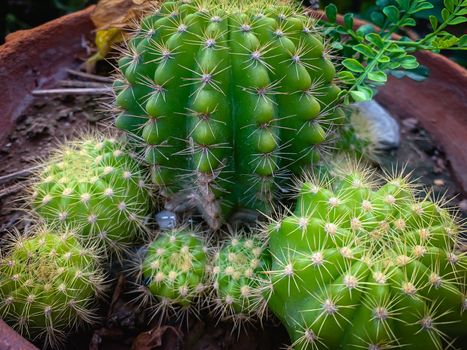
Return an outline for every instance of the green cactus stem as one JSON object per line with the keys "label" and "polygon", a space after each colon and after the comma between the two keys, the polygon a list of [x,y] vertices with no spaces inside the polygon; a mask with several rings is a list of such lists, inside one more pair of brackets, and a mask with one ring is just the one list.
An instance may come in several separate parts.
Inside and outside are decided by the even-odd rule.
{"label": "green cactus stem", "polygon": [[72,142],[66,143],[46,161],[44,167],[32,178],[32,205],[37,214],[48,223],[56,223],[76,227],[85,239],[99,242],[111,252],[119,253],[130,245],[140,241],[146,235],[145,222],[151,209],[151,201],[146,175],[137,162],[128,151],[125,144],[114,139],[101,136],[85,136]]}
{"label": "green cactus stem", "polygon": [[206,265],[208,261],[208,247],[203,237],[194,230],[183,227],[174,229],[163,233],[156,239],[148,245],[144,258],[136,268],[140,274],[140,286],[137,291],[136,302],[140,303],[142,308],[148,308],[151,313],[151,318],[158,317],[162,320],[166,316],[174,315],[181,319],[191,312],[197,313],[203,301],[202,297],[206,290]]}
{"label": "green cactus stem", "polygon": [[456,337],[465,336],[467,328],[467,255],[459,249],[462,244],[460,237],[463,227],[457,223],[455,216],[439,202],[432,200],[401,175],[385,177],[379,187],[372,170],[361,170],[350,161],[350,166],[338,166],[320,181],[317,177],[310,177],[300,184],[295,212],[280,219],[270,230],[270,250],[273,257],[271,275],[274,291],[269,302],[270,308],[286,325],[295,349],[442,349],[454,347]]}
{"label": "green cactus stem", "polygon": [[97,318],[95,300],[97,296],[102,295],[105,288],[105,276],[98,266],[98,253],[94,248],[82,246],[73,231],[66,229],[51,229],[41,226],[33,229],[34,236],[30,237],[11,236],[2,252],[0,263],[0,317],[28,339],[41,342],[46,347],[61,348],[69,334],[82,326],[92,324]]}
{"label": "green cactus stem", "polygon": [[337,108],[340,90],[334,81],[335,69],[323,38],[315,25],[315,20],[303,14],[301,9],[291,1],[166,1],[157,10],[142,20],[119,62],[121,78],[115,81],[116,105],[122,110],[116,119],[116,126],[129,132],[143,149],[142,156],[151,167],[152,179],[162,194],[170,199],[169,209],[190,205],[198,207],[212,228],[219,228],[222,218],[238,208],[269,212],[272,201],[292,173],[298,174],[316,163],[332,122],[341,118],[342,112]]}
{"label": "green cactus stem", "polygon": [[235,328],[245,322],[262,321],[267,311],[267,300],[270,289],[264,272],[270,268],[270,260],[264,240],[260,236],[248,235],[235,235],[224,242],[219,250],[215,255],[210,268],[210,273],[213,287],[212,300],[212,309],[219,320],[232,320]]}

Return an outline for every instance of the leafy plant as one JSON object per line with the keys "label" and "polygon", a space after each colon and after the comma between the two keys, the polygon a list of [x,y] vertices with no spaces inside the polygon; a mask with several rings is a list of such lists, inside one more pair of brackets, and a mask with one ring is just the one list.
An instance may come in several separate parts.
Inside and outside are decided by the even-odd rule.
{"label": "leafy plant", "polygon": [[[417,40],[412,40],[403,33],[405,29],[416,25],[415,14],[434,8],[432,3],[424,0],[377,0],[375,9],[370,15],[373,23],[378,27],[371,25],[363,25],[354,30],[354,15],[349,13],[344,15],[344,19],[342,24],[337,23],[337,7],[332,4],[327,6],[325,10],[328,21],[320,21],[332,42],[332,46],[344,57],[342,65],[346,68],[337,74],[339,79],[349,87],[344,93],[345,102],[370,100],[374,95],[376,88],[386,82],[389,73],[401,76],[405,71],[420,68],[416,58],[412,53],[421,50],[427,50],[435,52],[442,50],[467,50],[467,35],[458,37],[444,30],[449,26],[461,24],[467,21],[467,0],[444,0],[444,7],[441,11],[441,21],[434,15],[429,16],[432,32]],[[402,32],[400,37],[394,35]]]}

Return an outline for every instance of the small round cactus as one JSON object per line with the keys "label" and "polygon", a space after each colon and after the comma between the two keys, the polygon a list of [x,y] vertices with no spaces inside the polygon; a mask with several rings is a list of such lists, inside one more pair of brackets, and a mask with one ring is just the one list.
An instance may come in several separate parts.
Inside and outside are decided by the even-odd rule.
{"label": "small round cactus", "polygon": [[270,249],[273,259],[270,273],[273,285],[273,293],[269,302],[270,308],[285,324],[296,349],[440,349],[453,346],[455,337],[466,336],[467,324],[467,255],[460,250],[462,229],[452,213],[440,203],[433,201],[402,176],[386,177],[378,187],[371,170],[361,170],[350,161],[349,166],[335,167],[320,179],[311,177],[301,183],[295,213],[282,218],[270,230]]}
{"label": "small round cactus", "polygon": [[92,323],[96,320],[95,305],[96,296],[101,295],[105,287],[105,276],[98,266],[98,253],[92,248],[84,248],[71,230],[51,229],[41,226],[33,229],[34,237],[12,236],[5,246],[5,250],[0,261],[0,317],[6,321],[24,336],[34,341],[41,341],[45,347],[59,347],[66,339],[68,332],[72,331],[83,325]]}
{"label": "small round cactus", "polygon": [[267,252],[264,241],[258,236],[245,236],[235,235],[223,243],[220,250],[216,253],[210,267],[210,271],[213,288],[213,310],[221,320],[232,320],[235,325],[256,320],[261,321],[267,309],[267,300],[270,289],[264,274],[268,268],[270,258]]}
{"label": "small round cactus", "polygon": [[71,225],[77,229],[84,238],[100,243],[113,252],[119,252],[127,246],[140,240],[145,232],[144,223],[152,205],[145,174],[127,150],[124,144],[114,139],[101,136],[88,136],[63,145],[45,164],[33,179],[31,191],[33,208],[47,223]]}
{"label": "small round cactus", "polygon": [[179,317],[184,316],[189,310],[196,313],[202,302],[201,296],[206,292],[206,267],[208,260],[208,247],[200,234],[193,230],[186,228],[177,228],[163,233],[158,238],[148,245],[144,258],[139,267],[142,281],[142,286],[137,290],[142,306],[152,305],[153,317],[159,315],[163,317],[172,313]]}
{"label": "small round cactus", "polygon": [[336,107],[339,101],[340,90],[334,79],[336,70],[314,19],[304,14],[302,9],[291,0],[275,2],[267,0],[245,1],[184,0],[163,2],[157,10],[143,19],[128,42],[127,51],[118,62],[122,78],[115,81],[116,104],[121,111],[116,120],[116,126],[129,132],[143,148],[143,156],[151,166],[152,180],[163,195],[170,200],[170,209],[189,202],[198,207],[211,227],[219,228],[222,217],[239,208],[267,212],[271,207],[271,203],[290,173],[300,173],[303,168],[309,168],[319,160],[321,147],[328,134],[327,127],[342,114]]}

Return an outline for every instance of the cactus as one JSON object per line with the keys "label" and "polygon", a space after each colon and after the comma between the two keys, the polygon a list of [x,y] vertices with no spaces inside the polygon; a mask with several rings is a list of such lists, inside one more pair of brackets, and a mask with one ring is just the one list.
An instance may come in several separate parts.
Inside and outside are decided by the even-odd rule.
{"label": "cactus", "polygon": [[0,317],[6,321],[23,335],[34,341],[42,341],[45,347],[59,347],[66,339],[68,333],[86,324],[94,323],[96,316],[94,303],[96,295],[102,294],[105,286],[104,282],[105,276],[98,267],[98,259],[95,249],[82,246],[73,232],[67,229],[63,230],[50,229],[43,226],[39,226],[33,229],[34,237],[11,236],[5,247],[5,251],[0,261]]}
{"label": "cactus", "polygon": [[152,314],[152,318],[159,316],[161,321],[165,316],[175,315],[182,319],[190,311],[196,314],[203,301],[201,297],[206,289],[206,265],[208,261],[208,248],[206,243],[199,233],[187,228],[176,228],[170,231],[166,232],[148,245],[144,258],[136,268],[140,275],[140,286],[137,290],[138,296],[135,300],[145,308],[150,307]]}
{"label": "cactus", "polygon": [[33,208],[47,223],[59,223],[76,227],[84,238],[94,241],[98,241],[112,252],[119,253],[129,245],[140,240],[145,233],[144,221],[149,213],[151,201],[145,174],[126,149],[124,144],[112,138],[105,138],[101,136],[88,136],[63,145],[45,164],[33,178],[31,187]]}
{"label": "cactus", "polygon": [[268,283],[264,273],[268,268],[270,259],[263,240],[259,236],[235,235],[228,239],[215,255],[210,268],[211,277],[213,288],[212,296],[213,301],[212,305],[214,312],[220,320],[232,320],[235,327],[246,321],[262,320],[267,310]]}
{"label": "cactus", "polygon": [[269,302],[270,309],[285,323],[295,349],[442,349],[454,347],[454,338],[467,335],[467,255],[460,250],[462,242],[459,236],[463,229],[453,214],[439,201],[433,201],[404,176],[387,176],[379,187],[371,170],[362,169],[350,162],[350,166],[335,167],[328,175],[310,177],[301,183],[295,212],[278,220],[270,230],[270,251],[273,259],[270,273],[274,291]]}
{"label": "cactus", "polygon": [[167,1],[157,10],[143,19],[119,61],[121,77],[114,82],[116,104],[121,111],[116,120],[116,126],[131,133],[141,147],[141,155],[151,167],[152,179],[162,194],[171,200],[168,208],[177,208],[179,204],[197,206],[212,228],[218,228],[222,219],[237,208],[268,212],[271,202],[291,173],[298,173],[316,163],[333,120],[340,119],[342,113],[337,107],[340,89],[334,81],[335,69],[324,41],[315,25],[315,20],[304,14],[298,6],[291,1],[275,2],[266,0],[254,1],[232,1],[197,0],[193,1]]}

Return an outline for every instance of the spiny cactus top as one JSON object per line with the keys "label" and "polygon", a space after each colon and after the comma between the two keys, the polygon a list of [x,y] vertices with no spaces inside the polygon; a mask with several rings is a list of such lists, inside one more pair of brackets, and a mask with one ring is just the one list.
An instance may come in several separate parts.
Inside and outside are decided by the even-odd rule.
{"label": "spiny cactus top", "polygon": [[380,188],[370,179],[371,174],[358,171],[355,167],[334,172],[325,182],[310,178],[301,185],[295,213],[280,219],[270,233],[270,249],[273,260],[271,272],[274,292],[268,306],[286,324],[295,349],[444,349],[456,336],[465,336],[467,328],[467,255],[459,251],[459,236],[461,229],[449,211],[426,197],[422,197],[404,177],[389,177]]}
{"label": "spiny cactus top", "polygon": [[266,280],[264,273],[269,267],[269,256],[266,250],[264,240],[254,236],[249,237],[233,236],[223,244],[221,248],[215,255],[210,267],[210,271],[213,287],[213,310],[219,315],[220,319],[231,319],[237,324],[244,321],[254,321],[257,317],[260,321],[267,309],[267,293],[269,285]]}
{"label": "spiny cactus top", "polygon": [[104,275],[98,267],[97,253],[93,249],[83,247],[70,230],[57,231],[41,227],[33,229],[35,234],[32,238],[16,237],[6,246],[0,261],[0,317],[29,339],[42,341],[45,347],[57,347],[66,340],[67,332],[85,324],[91,323],[97,319],[93,305],[96,294],[102,294],[104,286]]}
{"label": "spiny cactus top", "polygon": [[85,137],[66,144],[55,154],[51,158],[33,179],[32,191],[33,205],[38,214],[48,222],[62,223],[75,226],[83,236],[90,238],[94,241],[102,241],[111,251],[118,251],[125,246],[138,240],[144,230],[143,223],[150,210],[151,201],[145,175],[137,163],[129,154],[124,144],[112,138],[96,137]]}
{"label": "spiny cactus top", "polygon": [[201,235],[187,228],[177,228],[163,234],[148,245],[146,254],[140,267],[142,276],[143,292],[140,296],[144,307],[149,302],[153,305],[155,310],[154,315],[161,314],[162,316],[169,311],[184,311],[196,311],[201,301],[200,297],[206,290],[205,270],[208,259],[208,248]]}
{"label": "spiny cactus top", "polygon": [[116,103],[122,112],[116,119],[116,126],[134,134],[144,148],[144,157],[152,166],[152,178],[166,196],[189,185],[190,198],[198,204],[211,226],[218,227],[219,213],[236,207],[266,210],[278,187],[279,182],[290,172],[296,173],[319,160],[318,146],[325,140],[330,121],[342,115],[332,108],[337,103],[340,90],[333,82],[335,69],[326,52],[324,43],[311,18],[300,13],[300,9],[290,1],[201,1],[166,1],[157,11],[143,19],[135,35],[128,43],[128,51],[119,61],[122,79],[115,82]]}

